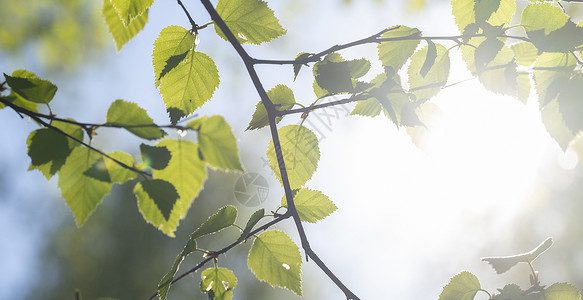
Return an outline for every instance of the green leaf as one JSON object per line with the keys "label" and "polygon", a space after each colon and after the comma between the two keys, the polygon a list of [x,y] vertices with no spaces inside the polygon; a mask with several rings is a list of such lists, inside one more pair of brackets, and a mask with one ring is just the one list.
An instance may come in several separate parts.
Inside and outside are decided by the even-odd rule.
{"label": "green leaf", "polygon": [[583,44],[583,29],[572,22],[568,16],[564,13],[562,9],[550,3],[529,4],[524,10],[522,14],[521,24],[524,28],[528,36],[534,45],[541,51],[556,52],[567,52],[573,50],[578,46]]}
{"label": "green leaf", "polygon": [[510,23],[516,9],[516,5],[514,0],[491,0],[487,1],[465,0],[451,0],[452,12],[455,18],[456,23],[460,32],[464,32],[465,27],[474,23],[482,23],[486,22],[493,26],[498,26]]}
{"label": "green leaf", "polygon": [[11,89],[14,92],[26,100],[37,103],[41,103],[48,104],[53,98],[57,90],[57,86],[50,82],[50,81],[39,78],[36,74],[25,70],[17,70],[13,72],[11,76],[4,74],[7,84]]}
{"label": "green leaf", "polygon": [[[136,177],[137,173],[122,166],[110,159],[105,157],[100,157],[91,167],[83,173],[84,175],[104,182],[113,183],[120,183],[125,182]],[[118,151],[107,154],[128,166],[133,166],[133,158],[127,153]]]}
{"label": "green leaf", "polygon": [[535,87],[538,94],[540,108],[542,108],[552,100],[556,98],[564,83],[568,81],[576,65],[576,59],[572,54],[558,53],[542,53],[537,59],[533,67]]}
{"label": "green leaf", "polygon": [[187,54],[182,61],[160,78],[160,92],[168,110],[173,109],[178,109],[185,115],[189,115],[211,98],[219,84],[219,76],[217,68],[214,62],[210,57],[203,53],[189,50]]}
{"label": "green leaf", "polygon": [[[404,40],[402,41],[388,41],[380,43],[377,47],[378,51],[378,55],[384,67],[389,70],[390,76],[397,73],[412,55],[420,42],[420,40]],[[401,25],[399,26],[395,26],[381,36],[382,39],[409,37],[421,37],[421,32],[416,28],[412,28]]]}
{"label": "green leaf", "polygon": [[515,265],[520,262],[527,262],[529,263],[533,261],[541,254],[549,248],[553,244],[552,238],[548,238],[540,244],[535,248],[528,252],[516,255],[511,256],[495,257],[490,257],[482,258],[482,261],[485,261],[491,264],[497,274],[501,274],[505,272],[511,268]]}
{"label": "green leaf", "polygon": [[428,46],[427,54],[426,58],[422,66],[420,72],[421,77],[425,77],[431,68],[434,64],[437,57],[437,51],[435,43],[428,39],[427,44],[428,42],[427,48]]}
{"label": "green leaf", "polygon": [[478,73],[485,71],[487,65],[495,59],[499,52],[503,49],[504,45],[503,41],[497,38],[486,38],[476,49],[474,54],[475,56],[475,66]]}
{"label": "green leaf", "polygon": [[[264,42],[268,42],[276,38],[285,34],[286,30],[279,24],[279,20],[275,17],[274,12],[268,7],[266,2],[259,0],[219,0],[216,9],[219,14],[235,36],[242,43],[260,44]],[[223,32],[215,24],[215,29],[218,35],[227,40]]]}
{"label": "green leaf", "polygon": [[[305,127],[298,125],[289,125],[278,129],[281,148],[291,188],[294,189],[301,187],[311,178],[316,169],[320,154],[317,137],[314,133]],[[281,176],[278,162],[277,160],[273,141],[270,141],[267,152],[267,156],[270,162],[270,168],[274,171],[277,178],[281,181]]]}
{"label": "green leaf", "polygon": [[[310,53],[302,52],[301,53],[297,55],[295,59],[296,61],[300,61],[305,59],[311,56],[311,54]],[[293,64],[294,77],[294,81],[295,81],[301,69],[302,65],[303,64]]]}
{"label": "green leaf", "polygon": [[39,166],[52,161],[64,162],[71,151],[68,144],[67,137],[52,129],[46,128],[35,130],[31,135],[30,142],[28,146],[28,154],[31,159],[31,166]]}
{"label": "green leaf", "polygon": [[145,11],[140,15],[130,20],[129,24],[125,25],[116,11],[112,4],[112,0],[104,0],[102,11],[108,30],[112,35],[116,45],[117,51],[120,51],[123,46],[143,29],[148,20],[148,10]]}
{"label": "green leaf", "polygon": [[[12,91],[11,90],[9,95],[1,98],[17,106],[33,112],[38,112],[38,104],[34,102],[29,101]],[[0,109],[4,108],[6,106],[5,104],[0,102]]]}
{"label": "green leaf", "polygon": [[541,114],[541,118],[545,127],[547,131],[559,145],[565,152],[569,146],[569,145],[575,136],[565,123],[559,110],[559,104],[556,99],[551,101],[542,109]]}
{"label": "green leaf", "polygon": [[567,283],[555,283],[550,286],[544,290],[544,300],[581,300],[582,298],[579,290],[575,287]]}
{"label": "green leaf", "polygon": [[[33,156],[40,155],[34,159],[36,160],[45,160],[47,156],[55,155],[49,161],[36,165],[32,162],[28,170],[38,169],[48,180],[56,173],[59,171],[73,148],[78,146],[79,143],[49,128],[32,131],[27,140],[29,157],[31,149],[33,152]],[[57,128],[79,140],[83,139],[84,133],[81,127],[68,123],[54,120],[51,124]],[[53,150],[60,149],[65,149],[66,146],[68,149],[61,152]],[[35,137],[37,133],[42,131],[43,132],[40,137]],[[33,140],[36,140],[35,145],[31,147]],[[52,131],[54,133],[47,133],[48,130]],[[62,136],[58,138],[55,134]],[[48,153],[42,153],[46,151]]]}
{"label": "green leaf", "polygon": [[518,64],[524,66],[531,66],[536,60],[538,56],[538,50],[532,43],[528,42],[522,42],[511,45],[511,49],[513,50],[517,65]]}
{"label": "green leaf", "polygon": [[581,101],[581,95],[583,95],[583,74],[577,74],[566,82],[564,84],[557,99],[559,103],[559,109],[568,128],[575,134],[583,129],[583,118],[581,118],[583,111],[583,101]]}
{"label": "green leaf", "polygon": [[190,235],[190,239],[196,239],[200,237],[205,235],[214,233],[219,231],[234,224],[236,220],[237,216],[237,209],[233,206],[229,205],[222,208],[216,213],[208,218],[201,226]]}
{"label": "green leaf", "polygon": [[103,182],[87,176],[82,173],[89,169],[101,155],[85,147],[75,147],[60,170],[58,185],[60,187],[62,195],[73,214],[79,227],[83,225],[91,214],[102,200],[103,197],[108,194],[111,189],[111,184]]}
{"label": "green leaf", "polygon": [[373,117],[378,115],[383,109],[379,101],[374,98],[370,98],[362,101],[358,101],[353,111],[349,114],[353,115],[357,115]]}
{"label": "green leaf", "polygon": [[161,170],[167,167],[169,162],[171,158],[171,154],[169,150],[164,146],[160,147],[156,146],[150,146],[142,143],[140,146],[141,155],[145,165],[144,169],[149,168],[155,169],[157,170]]}
{"label": "green leaf", "polygon": [[439,297],[439,300],[473,300],[477,292],[477,291],[481,289],[479,281],[476,276],[466,271],[464,271],[453,277],[448,284],[444,287],[442,292]]}
{"label": "green leaf", "polygon": [[329,54],[324,60],[316,63],[313,68],[316,84],[328,94],[349,93],[355,91],[355,84],[352,80],[364,76],[370,68],[370,63],[365,59],[359,59],[348,61],[344,61],[341,56],[335,53]]}
{"label": "green leaf", "polygon": [[431,53],[428,51],[429,47],[427,46],[417,52],[412,56],[408,71],[409,84],[410,86],[409,92],[413,94],[418,102],[419,101],[429,99],[438,94],[442,86],[446,84],[449,74],[450,65],[449,52],[443,45],[436,44],[437,56],[434,63],[424,77],[421,73],[425,61],[430,59]]}
{"label": "green leaf", "polygon": [[154,43],[153,58],[153,63],[155,74],[155,84],[157,88],[160,84],[160,79],[185,59],[190,50],[194,50],[196,46],[195,42],[196,38],[192,31],[191,31],[179,26],[168,26],[162,30]]}
{"label": "green leaf", "polygon": [[187,126],[198,131],[199,152],[201,159],[208,163],[210,166],[224,170],[231,171],[243,171],[238,154],[238,149],[236,139],[232,132],[230,125],[226,122],[222,116],[204,116],[190,122]]}
{"label": "green leaf", "polygon": [[504,300],[508,299],[517,300],[538,300],[537,297],[533,297],[533,295],[526,295],[524,292],[518,285],[514,284],[506,284],[503,289],[498,289],[499,293],[500,294],[493,295],[492,300]]}
{"label": "green leaf", "polygon": [[393,77],[388,79],[386,73],[382,73],[373,79],[372,82],[375,86],[367,93],[373,98],[363,101],[356,106],[353,114],[359,113],[358,114],[370,116],[376,116],[382,110],[396,126],[407,125],[402,122],[402,116],[403,108],[410,103],[409,97],[402,88],[400,84],[401,80],[397,73]]}
{"label": "green leaf", "polygon": [[[296,104],[295,98],[293,92],[289,87],[280,84],[269,90],[267,94],[277,110],[281,111],[290,109]],[[258,129],[269,125],[267,111],[265,107],[261,101],[256,105],[256,109],[248,126],[246,130]],[[276,124],[283,118],[281,117],[276,118]]]}
{"label": "green leaf", "polygon": [[201,292],[209,294],[209,299],[214,300],[228,300],[232,299],[233,291],[237,284],[237,278],[231,270],[224,268],[208,268],[201,273],[202,280],[200,286]]}
{"label": "green leaf", "polygon": [[137,183],[135,191],[140,186],[147,195],[156,205],[166,220],[169,218],[171,211],[179,196],[176,190],[172,184],[166,181],[158,179],[153,179],[151,180],[147,180]]}
{"label": "green leaf", "polygon": [[206,163],[199,159],[197,145],[191,142],[182,140],[172,140],[168,139],[162,141],[157,144],[158,147],[166,147],[170,152],[172,157],[167,167],[161,170],[152,170],[154,179],[162,179],[171,183],[176,189],[180,197],[176,202],[170,214],[170,218],[167,221],[152,201],[146,201],[138,197],[138,207],[144,218],[147,221],[169,236],[174,237],[174,233],[180,220],[185,217],[194,199],[202,189],[207,176]]}
{"label": "green leaf", "polygon": [[108,124],[119,126],[124,128],[139,137],[149,140],[159,139],[165,136],[166,134],[163,130],[158,127],[148,115],[146,111],[135,103],[125,101],[120,99],[113,102],[110,106],[107,113],[106,122]]}
{"label": "green leaf", "polygon": [[[302,188],[294,195],[294,203],[299,216],[302,221],[307,222],[314,223],[319,220],[323,219],[338,209],[335,204],[326,196],[321,192],[312,190],[306,188]],[[285,194],[281,201],[281,206],[288,208]]]}
{"label": "green leaf", "polygon": [[154,0],[110,0],[113,6],[120,19],[126,27],[130,24],[132,20],[140,16],[152,5]]}
{"label": "green leaf", "polygon": [[284,233],[280,231],[272,230],[263,233],[255,239],[249,252],[248,261],[248,265],[251,270],[259,280],[265,281],[271,285],[286,288],[301,296],[302,294],[300,272],[301,274],[301,265],[302,261],[298,246]]}
{"label": "green leaf", "polygon": [[247,223],[240,236],[237,240],[237,241],[241,241],[245,239],[250,232],[252,231],[254,226],[265,216],[265,212],[264,209],[259,209],[252,214],[247,222]]}
{"label": "green leaf", "polygon": [[171,286],[171,283],[174,277],[178,270],[181,263],[185,257],[197,249],[197,245],[196,240],[189,239],[187,243],[180,254],[176,258],[171,268],[167,274],[162,278],[158,285],[158,289],[159,299],[164,300],[166,299],[169,290]]}

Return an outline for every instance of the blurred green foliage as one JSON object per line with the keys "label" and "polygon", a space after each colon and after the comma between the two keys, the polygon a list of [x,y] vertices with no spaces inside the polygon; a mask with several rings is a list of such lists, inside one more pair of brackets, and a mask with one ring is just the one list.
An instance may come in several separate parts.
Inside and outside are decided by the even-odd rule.
{"label": "blurred green foliage", "polygon": [[86,62],[97,55],[106,45],[106,31],[100,13],[100,2],[84,0],[30,0],[24,1],[0,0],[0,49],[3,56],[8,54],[8,59],[24,59],[35,62],[40,66],[45,68],[50,72],[57,72],[74,67]]}

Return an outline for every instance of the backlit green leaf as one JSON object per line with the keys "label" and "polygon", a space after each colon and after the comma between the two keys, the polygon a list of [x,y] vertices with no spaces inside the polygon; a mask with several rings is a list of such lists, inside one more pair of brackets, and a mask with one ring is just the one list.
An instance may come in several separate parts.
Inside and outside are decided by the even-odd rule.
{"label": "backlit green leaf", "polygon": [[435,43],[429,40],[427,41],[428,47],[426,58],[421,68],[420,73],[422,77],[425,77],[431,68],[434,64],[437,57],[437,52]]}
{"label": "backlit green leaf", "polygon": [[103,197],[109,193],[111,189],[111,184],[94,179],[83,174],[86,170],[90,168],[100,156],[97,152],[91,150],[85,147],[75,147],[60,170],[58,185],[60,187],[62,195],[73,214],[79,227],[82,226],[101,201]]}
{"label": "backlit green leaf", "polygon": [[544,290],[544,300],[581,300],[582,298],[579,290],[575,287],[567,283],[555,283],[550,286]]}
{"label": "backlit green leaf", "polygon": [[175,274],[176,274],[181,263],[185,257],[197,249],[197,245],[196,240],[190,238],[180,254],[176,258],[171,268],[167,274],[162,278],[158,285],[158,289],[159,299],[164,300],[166,299],[169,290],[171,286],[171,283],[174,278]]}
{"label": "backlit green leaf", "polygon": [[469,24],[485,22],[491,25],[496,26],[502,25],[510,23],[516,9],[516,5],[514,0],[490,0],[486,1],[466,0],[451,0],[452,12],[455,18],[456,23],[460,32],[464,32],[464,30]]}
{"label": "backlit green leaf", "polygon": [[[294,189],[301,187],[311,178],[316,169],[320,154],[317,137],[314,133],[305,127],[297,125],[288,125],[278,130],[283,156],[291,188]],[[281,181],[281,177],[280,170],[276,156],[273,141],[270,141],[267,152],[267,156],[270,162],[270,168],[274,171],[277,178]]]}
{"label": "backlit green leaf", "polygon": [[68,144],[67,137],[56,131],[48,128],[43,128],[35,131],[31,134],[31,138],[28,147],[28,154],[31,159],[31,165],[36,166],[42,165],[51,161],[59,161],[64,162],[71,151]]}
{"label": "backlit green leaf", "polygon": [[534,77],[535,87],[538,94],[539,102],[539,106],[542,108],[548,103],[556,97],[564,84],[570,78],[576,64],[576,59],[571,53],[542,53],[537,59],[533,67],[534,71]]}
{"label": "backlit green leaf", "polygon": [[544,125],[547,131],[559,145],[563,151],[566,151],[570,143],[575,137],[572,131],[566,125],[559,110],[559,104],[556,98],[547,104],[541,111],[541,118]]}
{"label": "backlit green leaf", "polygon": [[[293,92],[290,88],[284,85],[278,85],[268,91],[267,90],[267,94],[277,110],[281,111],[291,109],[296,102]],[[269,125],[267,111],[265,107],[261,101],[256,105],[256,109],[248,126],[246,130],[251,130],[261,128]],[[275,119],[278,124],[282,117],[279,117]]]}
{"label": "backlit green leaf", "polygon": [[550,3],[538,3],[529,5],[523,10],[521,23],[532,42],[539,50],[551,52],[566,52],[572,50],[583,43],[583,28],[579,27],[569,19],[562,9]]}
{"label": "backlit green leaf", "polygon": [[354,79],[364,76],[370,68],[370,63],[365,59],[357,59],[348,61],[344,61],[341,56],[335,53],[332,53],[323,60],[315,64],[313,68],[314,77],[316,82],[319,87],[329,94],[333,94],[354,92],[355,88],[355,84]]}
{"label": "backlit green leaf", "polygon": [[168,139],[162,141],[157,144],[158,147],[166,147],[170,152],[172,157],[167,167],[161,170],[152,170],[154,179],[162,179],[171,183],[176,189],[180,197],[177,201],[172,210],[168,220],[165,219],[153,202],[144,201],[138,197],[138,206],[140,211],[146,220],[153,225],[169,236],[173,237],[179,221],[185,217],[194,199],[202,189],[207,176],[206,163],[199,158],[197,145],[191,142],[182,140],[172,140]]}
{"label": "backlit green leaf", "polygon": [[164,146],[160,147],[156,146],[150,146],[142,143],[140,146],[141,155],[145,165],[144,168],[150,168],[160,170],[166,168],[171,158],[170,151]]}
{"label": "backlit green leaf", "polygon": [[538,50],[532,43],[528,42],[522,42],[511,45],[511,49],[513,50],[517,65],[518,64],[524,66],[530,66],[534,63],[538,56]]}
{"label": "backlit green leaf", "polygon": [[[295,81],[301,69],[302,65],[303,64],[293,64],[294,76],[294,81]],[[300,61],[307,58],[311,55],[310,53],[302,52],[296,56],[296,61]]]}
{"label": "backlit green leaf", "polygon": [[152,5],[154,0],[110,0],[116,12],[123,23],[126,27],[130,24],[132,20],[140,16]]}
{"label": "backlit green leaf", "polygon": [[[302,188],[294,195],[294,203],[299,216],[302,221],[313,223],[328,216],[337,209],[336,205],[326,196],[321,192],[312,190],[306,188]],[[285,195],[281,200],[281,205],[287,208],[287,203]]]}
{"label": "backlit green leaf", "polygon": [[160,78],[160,92],[168,110],[174,109],[178,109],[185,115],[189,115],[211,98],[219,83],[219,76],[217,68],[214,62],[210,57],[203,53],[189,50],[185,57],[173,68]]}
{"label": "backlit green leaf", "polygon": [[497,38],[486,38],[475,50],[474,57],[475,55],[475,61],[476,71],[479,73],[485,71],[487,65],[492,62],[504,46],[504,42]]}
{"label": "backlit green leaf", "polygon": [[208,294],[210,300],[232,300],[233,290],[237,284],[237,278],[231,270],[224,268],[210,268],[203,271],[201,275],[202,280],[200,286],[201,291]]}
{"label": "backlit green leaf", "polygon": [[11,76],[4,74],[7,84],[11,89],[14,92],[26,100],[37,103],[48,103],[53,99],[58,87],[49,81],[40,78],[33,73],[25,70],[15,70]]}
{"label": "backlit green leaf", "polygon": [[196,46],[195,41],[195,35],[191,31],[179,26],[168,26],[162,30],[154,43],[153,58],[153,63],[155,74],[155,84],[157,88],[160,84],[160,79],[171,70],[175,68],[186,56],[190,50],[194,50]]}
{"label": "backlit green leaf", "polygon": [[437,54],[435,61],[425,76],[422,76],[421,71],[429,54],[427,46],[417,52],[412,56],[408,71],[409,84],[410,84],[409,92],[413,94],[418,102],[419,101],[429,99],[439,93],[442,86],[445,85],[449,76],[450,63],[448,50],[443,46],[439,44],[436,45]]}
{"label": "backlit green leaf", "polygon": [[[40,153],[40,157],[35,158],[35,162],[38,159],[43,160],[43,156],[49,156],[54,155],[52,159],[44,163],[36,165],[31,163],[29,170],[38,169],[48,180],[57,172],[59,171],[73,148],[78,146],[79,143],[51,129],[46,128],[31,132],[27,140],[28,150],[30,157],[31,144],[36,134],[42,130],[44,137],[41,137],[36,140],[35,145],[32,147],[34,156]],[[81,127],[65,122],[55,120],[51,124],[57,128],[79,140],[83,140],[84,133]],[[62,152],[50,150],[45,153],[41,153],[48,149],[63,149],[68,146],[68,150]],[[50,138],[56,134],[63,136],[65,141],[60,137]],[[44,133],[48,130],[55,132],[53,133]],[[52,155],[51,152],[55,152]]]}
{"label": "backlit green leaf", "polygon": [[284,233],[280,231],[272,230],[263,233],[255,239],[249,252],[248,261],[248,265],[251,270],[259,280],[265,281],[271,285],[286,288],[301,296],[302,295],[301,280],[301,264],[302,262],[298,246]]}
{"label": "backlit green leaf", "polygon": [[[82,174],[92,178],[106,182],[113,183],[120,183],[125,182],[136,177],[137,173],[122,166],[116,162],[106,157],[100,157],[91,167]],[[116,151],[107,155],[131,167],[133,166],[133,158],[127,153]]]}
{"label": "backlit green leaf", "polygon": [[237,241],[241,241],[246,238],[248,234],[252,231],[254,226],[265,216],[265,212],[264,209],[259,209],[252,214],[247,222],[247,223],[240,236]]}
{"label": "backlit green leaf", "polygon": [[509,256],[495,257],[490,257],[482,258],[482,261],[485,261],[491,264],[494,269],[498,274],[502,274],[511,268],[515,265],[520,262],[527,262],[529,263],[533,261],[541,254],[547,250],[553,243],[552,238],[548,238],[540,244],[535,248],[528,252],[516,255]]}
{"label": "backlit green leaf", "polygon": [[[10,102],[12,104],[30,111],[37,112],[38,112],[38,103],[33,102],[25,99],[19,95],[12,91],[11,90],[9,95],[1,98],[6,101]],[[5,104],[0,102],[0,109],[4,108],[6,106]]]}
{"label": "backlit green leaf", "polygon": [[468,272],[464,271],[453,277],[448,284],[444,287],[442,292],[439,297],[439,300],[473,300],[477,292],[481,289],[479,281],[476,276]]}
{"label": "backlit green leaf", "polygon": [[153,121],[148,115],[146,111],[135,103],[125,101],[120,99],[113,102],[110,106],[107,113],[106,122],[108,124],[121,126],[132,133],[139,137],[150,140],[158,139],[163,137],[167,134],[163,130],[156,126]]}
{"label": "backlit green leaf", "polygon": [[103,157],[101,157],[97,159],[97,160],[91,167],[84,172],[83,171],[83,175],[108,183],[111,183],[111,179],[109,175],[109,173],[106,167],[105,166],[105,162]]}
{"label": "backlit green leaf", "polygon": [[[389,41],[380,43],[377,47],[379,58],[381,61],[383,66],[390,69],[390,73],[396,73],[406,62],[413,54],[418,45],[421,40],[406,40],[402,41]],[[381,38],[391,38],[414,37],[421,36],[421,32],[416,28],[412,28],[401,25],[393,27],[382,35]]]}
{"label": "backlit green leaf", "polygon": [[117,13],[112,4],[112,0],[104,0],[102,11],[108,30],[112,35],[116,45],[117,51],[120,51],[123,46],[143,29],[148,20],[148,9],[138,16],[130,20],[129,24],[125,25]]}
{"label": "backlit green leaf", "polygon": [[201,158],[211,166],[219,169],[231,171],[243,171],[239,158],[238,149],[235,136],[233,134],[230,125],[226,122],[222,116],[204,116],[190,122],[187,126],[198,131],[198,137],[199,151]]}
{"label": "backlit green leaf", "polygon": [[214,233],[219,231],[234,224],[236,220],[237,216],[237,209],[233,206],[229,205],[222,208],[216,213],[208,218],[201,226],[190,235],[190,239],[196,239],[200,237],[205,235]]}
{"label": "backlit green leaf", "polygon": [[583,74],[577,74],[566,82],[565,83],[562,88],[557,99],[559,103],[559,109],[568,128],[575,134],[583,129],[583,118],[581,117],[583,114],[583,102],[581,98],[583,94]]}
{"label": "backlit green leaf", "polygon": [[[226,24],[241,43],[247,42],[253,44],[260,44],[264,42],[268,42],[276,38],[285,34],[286,30],[279,24],[279,20],[275,17],[274,12],[268,7],[266,2],[259,0],[219,0],[216,9],[219,15],[222,17]],[[222,31],[215,25],[215,29],[218,35],[227,40]]]}
{"label": "backlit green leaf", "polygon": [[146,198],[138,200],[142,202],[150,201],[154,203],[164,217],[167,222],[171,212],[179,196],[176,190],[172,184],[164,180],[156,179],[147,180],[137,183],[134,192],[139,197]]}

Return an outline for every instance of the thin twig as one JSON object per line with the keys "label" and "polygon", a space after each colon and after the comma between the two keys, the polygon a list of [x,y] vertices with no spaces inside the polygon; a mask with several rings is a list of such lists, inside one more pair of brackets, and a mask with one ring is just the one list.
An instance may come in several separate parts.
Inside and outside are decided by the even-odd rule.
{"label": "thin twig", "polygon": [[[172,280],[169,285],[173,284],[179,281],[188,275],[195,272],[204,266],[204,265],[218,256],[227,252],[234,247],[246,241],[247,239],[264,230],[266,230],[272,226],[292,216],[289,211],[284,214],[276,215],[275,219],[263,225],[252,231],[244,238],[240,239],[217,251],[214,251],[212,256],[206,258],[200,262],[195,266]],[[158,296],[158,292],[156,292],[147,300],[151,300]]]}
{"label": "thin twig", "polygon": [[177,0],[178,3],[181,7],[185,13],[192,27],[192,30],[196,32],[198,28],[198,26],[191,16],[187,9],[186,9],[181,0]]}

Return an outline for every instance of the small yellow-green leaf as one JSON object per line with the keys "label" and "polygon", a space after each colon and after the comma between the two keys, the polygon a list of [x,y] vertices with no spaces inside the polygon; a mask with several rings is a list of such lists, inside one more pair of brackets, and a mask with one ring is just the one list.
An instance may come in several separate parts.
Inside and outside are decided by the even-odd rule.
{"label": "small yellow-green leaf", "polygon": [[237,241],[241,241],[246,238],[248,234],[252,231],[254,226],[265,216],[265,212],[264,209],[260,209],[256,211],[255,211],[250,217],[246,225]]}
{"label": "small yellow-green leaf", "polygon": [[301,296],[302,295],[301,278],[301,265],[302,261],[298,246],[284,233],[280,231],[272,230],[263,233],[255,239],[249,252],[248,261],[248,265],[251,270],[259,280],[265,281],[271,285],[286,288]]}
{"label": "small yellow-green leaf", "polygon": [[568,52],[583,44],[583,28],[578,26],[570,20],[569,16],[565,14],[562,9],[550,3],[538,3],[529,5],[523,10],[521,24],[524,28],[529,38],[536,47],[541,51],[556,52]]}
{"label": "small yellow-green leaf", "polygon": [[456,23],[460,32],[464,32],[464,29],[469,25],[475,23],[481,23],[486,22],[493,26],[497,26],[509,24],[516,10],[516,4],[514,0],[490,0],[486,1],[466,0],[451,0],[452,10],[452,14],[454,15]]}
{"label": "small yellow-green leaf", "polygon": [[171,158],[170,151],[164,146],[160,147],[156,146],[150,146],[142,143],[140,146],[141,155],[145,165],[144,168],[150,168],[160,170],[166,168]]}
{"label": "small yellow-green leaf", "polygon": [[542,108],[552,100],[556,98],[562,86],[571,76],[576,64],[576,58],[570,53],[542,53],[537,59],[533,67],[534,71],[534,77],[535,87],[538,94],[539,102],[539,106]]}
{"label": "small yellow-green leaf", "polygon": [[444,287],[442,292],[439,297],[439,300],[473,300],[477,292],[481,289],[479,281],[476,276],[466,271],[464,271],[453,277],[448,284]]}
{"label": "small yellow-green leaf", "polygon": [[113,6],[120,19],[126,27],[130,24],[132,20],[140,16],[152,5],[154,0],[111,0]]}
{"label": "small yellow-green leaf", "polygon": [[124,128],[139,137],[150,140],[158,139],[163,137],[167,134],[163,130],[158,127],[148,115],[146,111],[135,103],[125,101],[120,99],[113,102],[108,109],[106,120],[107,124],[120,126]]}
{"label": "small yellow-green leaf", "polygon": [[180,254],[176,258],[171,268],[167,274],[162,278],[158,285],[158,289],[159,299],[164,300],[166,299],[169,290],[171,286],[171,283],[181,263],[184,259],[189,254],[197,249],[197,245],[196,240],[189,239],[187,243]]}
{"label": "small yellow-green leaf", "polygon": [[544,125],[547,131],[564,151],[566,151],[569,145],[575,136],[565,123],[559,110],[559,105],[558,100],[554,99],[547,104],[541,111],[541,118]]}
{"label": "small yellow-green leaf", "polygon": [[209,299],[214,300],[232,300],[233,290],[237,284],[237,278],[231,270],[224,268],[211,268],[204,270],[201,274],[202,282],[201,280],[200,288],[201,292],[209,294]]}
{"label": "small yellow-green leaf", "polygon": [[[385,68],[390,68],[390,73],[393,74],[400,70],[401,68],[412,55],[420,42],[420,40],[405,40],[401,41],[390,41],[382,42],[377,46],[379,58]],[[416,28],[411,28],[406,26],[400,25],[391,28],[380,37],[384,38],[421,37],[421,32]]]}
{"label": "small yellow-green leaf", "polygon": [[[12,104],[30,111],[37,112],[38,112],[38,103],[33,102],[25,99],[19,95],[12,91],[11,90],[9,95],[1,98],[6,101],[12,103]],[[0,102],[0,109],[4,108],[6,106],[4,103]]]}
{"label": "small yellow-green leaf", "polygon": [[[260,44],[264,42],[268,42],[276,38],[285,34],[286,30],[279,24],[279,20],[275,17],[274,12],[268,7],[266,2],[259,0],[219,0],[216,9],[218,13],[235,36],[241,43],[247,42],[253,44]],[[215,25],[215,29],[218,35],[227,40],[223,32]]]}
{"label": "small yellow-green leaf", "polygon": [[[299,216],[302,221],[313,223],[328,216],[337,209],[336,205],[325,195],[322,192],[311,190],[307,188],[301,188],[294,196],[294,203]],[[281,206],[288,208],[285,194],[281,201]]]}
{"label": "small yellow-green leaf", "polygon": [[185,217],[194,199],[202,189],[207,176],[206,163],[200,160],[197,145],[191,142],[182,140],[172,140],[168,139],[160,141],[157,145],[159,147],[167,147],[171,154],[171,158],[167,166],[161,170],[152,170],[154,179],[162,179],[171,183],[176,189],[180,197],[176,202],[171,212],[169,219],[167,221],[152,201],[143,201],[144,198],[138,197],[138,207],[144,218],[147,221],[172,238],[180,220]]}
{"label": "small yellow-green leaf", "polygon": [[[316,169],[320,154],[317,137],[313,132],[305,127],[298,125],[288,125],[278,130],[283,156],[291,188],[294,189],[301,187],[311,178]],[[277,178],[281,181],[281,177],[279,165],[277,160],[273,141],[270,141],[267,152],[267,156],[270,162],[270,168],[274,171]]]}
{"label": "small yellow-green leaf", "polygon": [[226,122],[222,116],[204,116],[190,122],[187,126],[198,131],[199,154],[203,160],[213,167],[229,171],[244,171],[240,161],[236,139],[232,132],[230,125]]}
{"label": "small yellow-green leaf", "polygon": [[[294,62],[293,66],[294,76],[294,81],[295,81],[301,69],[302,65],[303,64],[295,64]],[[309,57],[310,57],[311,54],[310,53],[302,52],[296,56],[296,61],[300,61]]]}
{"label": "small yellow-green leaf", "polygon": [[26,100],[37,103],[42,103],[47,104],[52,100],[57,90],[57,86],[50,82],[50,81],[39,78],[36,74],[25,70],[17,70],[13,72],[11,76],[4,74],[6,83],[11,89],[11,91],[19,95]]}
{"label": "small yellow-green leaf", "polygon": [[544,300],[581,300],[582,298],[579,289],[567,283],[555,283],[550,286],[544,290]]}
{"label": "small yellow-green leaf", "polygon": [[164,180],[156,179],[146,180],[138,183],[135,189],[141,188],[145,193],[150,200],[154,202],[167,221],[173,208],[179,196],[176,190],[172,184]]}
{"label": "small yellow-green leaf", "polygon": [[58,186],[60,187],[62,195],[75,217],[78,227],[82,226],[101,201],[103,197],[109,193],[111,188],[111,184],[94,179],[83,174],[86,170],[90,168],[100,156],[98,153],[85,147],[74,148],[59,172],[59,177]]}
{"label": "small yellow-green leaf", "polygon": [[518,64],[524,66],[530,66],[534,63],[538,56],[538,50],[532,43],[528,42],[522,42],[511,45],[511,49],[513,50],[517,65]]}
{"label": "small yellow-green leaf", "polygon": [[102,11],[108,30],[112,35],[116,45],[117,51],[120,51],[123,46],[143,29],[148,20],[148,9],[138,16],[130,20],[129,24],[124,24],[112,4],[112,0],[104,0]]}
{"label": "small yellow-green leaf", "polygon": [[160,84],[160,79],[171,70],[175,68],[186,56],[190,50],[194,50],[196,46],[195,41],[195,36],[193,32],[182,27],[178,26],[168,26],[162,30],[154,43],[153,58],[153,62],[155,77],[155,84],[157,88]]}
{"label": "small yellow-green leaf", "polygon": [[409,84],[410,84],[409,92],[414,95],[417,101],[427,100],[439,93],[442,86],[446,84],[449,76],[450,62],[448,49],[438,43],[436,46],[436,57],[431,67],[424,77],[421,73],[424,64],[431,54],[428,50],[430,48],[427,46],[417,52],[412,56],[408,71]]}
{"label": "small yellow-green leaf", "polygon": [[222,208],[216,213],[208,218],[201,226],[190,235],[190,239],[196,239],[200,237],[205,235],[214,233],[219,231],[234,224],[236,220],[237,216],[237,209],[233,206],[229,205]]}
{"label": "small yellow-green leaf", "polygon": [[[293,92],[290,88],[284,85],[278,85],[268,91],[267,90],[267,94],[277,110],[281,111],[291,109],[296,102]],[[265,107],[261,101],[256,104],[256,109],[248,126],[246,130],[251,130],[261,128],[269,125],[267,111]],[[275,119],[278,124],[282,117],[279,117]]]}

